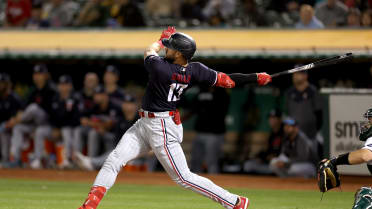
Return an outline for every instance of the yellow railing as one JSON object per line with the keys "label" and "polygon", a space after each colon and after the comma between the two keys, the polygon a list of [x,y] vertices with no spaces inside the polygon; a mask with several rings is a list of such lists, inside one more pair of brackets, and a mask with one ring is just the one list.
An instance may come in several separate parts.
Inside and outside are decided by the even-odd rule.
{"label": "yellow railing", "polygon": [[[194,37],[200,50],[208,49],[231,50],[246,50],[261,49],[274,50],[281,49],[285,50],[334,49],[364,49],[372,47],[372,30],[315,30],[311,31],[297,30],[184,30],[179,30]],[[153,30],[105,31],[86,31],[0,31],[0,49],[23,49],[27,50],[44,49],[76,50],[99,49],[132,50],[142,50],[158,38],[161,32]]]}

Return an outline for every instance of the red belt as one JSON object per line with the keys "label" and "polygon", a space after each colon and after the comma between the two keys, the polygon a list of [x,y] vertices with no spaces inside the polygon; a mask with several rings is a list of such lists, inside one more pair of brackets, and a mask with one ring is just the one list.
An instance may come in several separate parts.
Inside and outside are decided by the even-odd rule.
{"label": "red belt", "polygon": [[[155,115],[156,113],[151,112],[147,112],[147,117],[149,118],[153,118],[157,117]],[[146,117],[145,112],[143,111],[139,111],[140,118],[141,117]],[[174,116],[176,113],[176,111],[169,111],[169,116]]]}

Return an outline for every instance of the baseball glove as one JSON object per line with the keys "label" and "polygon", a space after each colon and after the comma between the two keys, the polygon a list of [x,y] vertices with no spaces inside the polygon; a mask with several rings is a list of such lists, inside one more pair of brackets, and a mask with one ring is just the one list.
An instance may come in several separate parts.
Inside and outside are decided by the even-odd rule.
{"label": "baseball glove", "polygon": [[319,189],[321,192],[325,192],[333,188],[340,186],[340,182],[339,175],[337,171],[337,167],[333,164],[331,160],[328,160],[326,159],[319,162],[318,167],[318,183]]}

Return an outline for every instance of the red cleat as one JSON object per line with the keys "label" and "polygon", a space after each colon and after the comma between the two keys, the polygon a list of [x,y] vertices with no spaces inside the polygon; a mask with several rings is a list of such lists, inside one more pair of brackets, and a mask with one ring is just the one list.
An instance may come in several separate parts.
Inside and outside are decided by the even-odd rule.
{"label": "red cleat", "polygon": [[232,209],[247,209],[249,205],[249,201],[248,198],[244,197],[239,197],[239,201],[238,205],[237,205]]}
{"label": "red cleat", "polygon": [[93,187],[92,187],[89,193],[87,198],[82,206],[77,209],[96,209],[99,203],[103,197],[106,192],[106,188],[101,186],[95,186]]}
{"label": "red cleat", "polygon": [[82,206],[77,209],[95,209],[93,207],[87,206]]}

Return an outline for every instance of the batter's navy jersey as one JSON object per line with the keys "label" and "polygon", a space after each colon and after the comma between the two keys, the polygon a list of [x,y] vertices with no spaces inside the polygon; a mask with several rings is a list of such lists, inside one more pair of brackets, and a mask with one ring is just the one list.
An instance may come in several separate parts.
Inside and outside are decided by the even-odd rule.
{"label": "batter's navy jersey", "polygon": [[149,74],[149,80],[143,100],[142,104],[142,108],[147,111],[156,112],[172,111],[176,109],[177,102],[179,101],[182,94],[194,84],[202,84],[212,86],[216,83],[217,77],[217,72],[198,62],[191,62],[186,67],[176,64],[172,64],[162,57],[151,55],[146,57],[144,63],[145,67]]}

